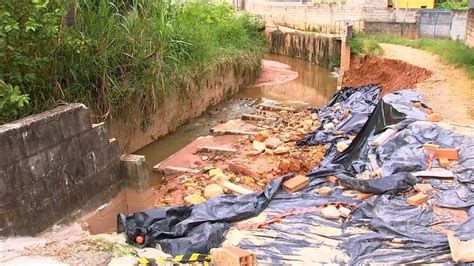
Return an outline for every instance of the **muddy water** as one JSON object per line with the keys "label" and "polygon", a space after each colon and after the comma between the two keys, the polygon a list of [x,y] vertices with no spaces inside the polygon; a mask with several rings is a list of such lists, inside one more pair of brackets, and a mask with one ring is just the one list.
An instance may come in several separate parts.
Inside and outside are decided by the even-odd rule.
{"label": "muddy water", "polygon": [[325,104],[332,96],[336,89],[337,83],[337,79],[328,70],[305,61],[283,56],[267,54],[264,59],[280,62],[289,65],[293,71],[298,72],[298,78],[283,84],[258,87],[251,87],[244,89],[229,99],[211,108],[202,115],[192,120],[180,128],[175,132],[164,137],[136,152],[136,154],[145,155],[150,171],[151,185],[159,185],[161,181],[161,175],[152,171],[152,167],[171,155],[200,136],[210,135],[210,128],[221,122],[240,117],[244,113],[248,113],[254,108],[255,104],[265,99],[283,101],[292,101],[305,102],[314,107],[319,107]]}

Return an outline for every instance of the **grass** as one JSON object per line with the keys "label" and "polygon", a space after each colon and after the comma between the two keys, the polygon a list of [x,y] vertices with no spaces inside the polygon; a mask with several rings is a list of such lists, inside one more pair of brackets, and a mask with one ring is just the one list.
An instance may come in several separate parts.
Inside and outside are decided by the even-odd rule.
{"label": "grass", "polygon": [[458,41],[437,39],[407,39],[396,36],[383,34],[377,34],[363,35],[359,34],[354,37],[355,43],[351,47],[355,53],[363,55],[373,53],[377,54],[382,50],[378,43],[386,43],[402,45],[424,50],[428,51],[439,56],[441,60],[456,67],[464,69],[469,75],[470,79],[474,79],[474,49],[469,48],[464,44]]}
{"label": "grass", "polygon": [[[83,102],[92,109],[94,115],[101,120],[111,115],[120,116],[135,113],[140,120],[145,120],[171,94],[186,95],[186,84],[196,82],[205,77],[214,66],[221,65],[226,67],[243,68],[258,65],[264,51],[264,37],[260,29],[261,25],[247,14],[237,15],[231,5],[214,5],[199,1],[185,4],[172,4],[165,0],[77,0],[77,18],[73,27],[64,27],[61,23],[61,16],[51,16],[51,21],[58,30],[43,38],[46,49],[42,50],[35,48],[35,53],[17,49],[17,54],[7,58],[20,58],[25,66],[42,59],[40,67],[32,67],[27,71],[10,72],[13,68],[0,68],[0,78],[7,84],[18,87],[23,94],[29,95],[30,103],[22,116],[40,112],[50,108],[62,102]],[[16,1],[9,4],[6,8],[16,21],[14,25],[19,25],[19,30],[23,29],[28,21],[16,11],[19,7],[39,13],[36,17],[43,17],[47,14],[52,14],[59,8],[46,1],[40,8],[30,7],[34,1]],[[4,43],[5,47],[22,47],[26,45],[34,45],[39,31],[37,30],[28,35],[11,32],[7,42],[18,36],[31,36],[26,40],[15,40],[17,43]],[[4,62],[0,59],[2,65],[15,65],[15,62]],[[131,105],[139,105],[138,110],[130,110]],[[31,79],[32,71],[39,78]],[[63,8],[63,15],[68,8]]]}

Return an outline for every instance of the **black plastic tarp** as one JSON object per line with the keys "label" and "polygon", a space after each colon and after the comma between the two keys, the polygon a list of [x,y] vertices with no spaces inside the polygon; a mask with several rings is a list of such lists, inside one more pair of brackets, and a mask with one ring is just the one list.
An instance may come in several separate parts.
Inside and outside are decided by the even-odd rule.
{"label": "black plastic tarp", "polygon": [[[262,212],[271,216],[288,210],[323,206],[332,203],[357,206],[352,215],[343,222],[324,219],[320,213],[309,213],[286,217],[280,222],[252,232],[242,239],[237,245],[255,252],[260,261],[267,263],[307,263],[304,257],[311,256],[312,262],[353,263],[407,263],[450,262],[449,249],[446,235],[433,229],[432,225],[439,223],[430,205],[423,208],[408,205],[405,200],[409,195],[400,192],[408,191],[421,179],[413,176],[412,172],[426,169],[426,151],[421,147],[425,143],[435,143],[445,147],[460,147],[458,164],[450,167],[456,178],[451,182],[428,179],[435,189],[434,198],[430,204],[455,208],[471,208],[469,219],[463,222],[447,220],[441,222],[445,227],[466,238],[474,233],[473,210],[474,157],[473,128],[467,128],[471,135],[438,124],[418,121],[425,119],[426,114],[422,108],[415,107],[413,103],[421,100],[420,96],[411,90],[406,90],[384,96],[381,101],[377,101],[380,91],[377,86],[368,86],[360,89],[349,88],[338,92],[330,103],[318,112],[323,126],[336,118],[340,121],[343,108],[349,108],[354,117],[361,115],[357,123],[344,135],[336,137],[330,131],[320,135],[321,128],[306,137],[299,145],[315,145],[331,143],[322,164],[309,174],[311,183],[298,193],[288,193],[280,189],[284,177],[274,180],[261,192],[243,196],[226,195],[213,198],[199,205],[155,209],[128,215],[119,215],[118,232],[126,231],[128,243],[133,243],[136,235],[145,236],[145,242],[141,247],[159,245],[166,252],[174,256],[194,253],[208,253],[210,248],[217,247],[224,241],[226,232],[235,222],[252,217]],[[308,247],[321,251],[325,245],[342,252],[328,261],[318,259],[318,253],[306,254]],[[369,141],[389,127],[398,131],[386,142],[376,147],[370,147]],[[345,194],[347,189],[376,194],[371,199],[361,202]],[[347,142],[349,134],[357,134],[345,151],[338,152],[334,144],[342,139]],[[374,170],[374,164],[382,169],[380,177],[358,178],[361,173]],[[331,186],[335,190],[331,196],[318,195],[312,191],[322,186]],[[337,175],[343,187],[336,187],[324,178],[330,175]],[[326,228],[341,230],[341,235],[329,235]],[[334,112],[332,106],[339,102],[341,108]],[[357,227],[364,228],[365,232],[354,232]]]}

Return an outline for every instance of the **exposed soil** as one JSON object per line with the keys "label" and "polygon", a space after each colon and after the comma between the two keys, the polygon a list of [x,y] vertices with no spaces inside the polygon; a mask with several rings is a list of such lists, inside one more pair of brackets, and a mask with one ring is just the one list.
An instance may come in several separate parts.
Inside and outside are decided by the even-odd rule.
{"label": "exposed soil", "polygon": [[444,121],[468,125],[474,125],[474,80],[469,79],[468,74],[464,70],[442,62],[438,56],[426,51],[404,46],[391,44],[380,44],[384,51],[384,58],[397,59],[419,67],[423,67],[432,72],[432,76],[416,85],[416,91],[421,94],[426,104],[444,116]]}
{"label": "exposed soil", "polygon": [[402,61],[371,56],[363,57],[359,57],[353,56],[351,59],[351,66],[350,70],[344,73],[343,79],[342,83],[344,87],[357,87],[372,84],[381,84],[383,88],[382,95],[403,89],[410,88],[415,88],[415,85],[425,80],[431,76],[431,72],[423,68],[408,64]]}

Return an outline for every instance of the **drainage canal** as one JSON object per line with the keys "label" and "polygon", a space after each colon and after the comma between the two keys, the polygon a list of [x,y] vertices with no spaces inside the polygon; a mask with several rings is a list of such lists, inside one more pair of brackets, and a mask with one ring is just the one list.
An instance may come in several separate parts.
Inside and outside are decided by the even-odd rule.
{"label": "drainage canal", "polygon": [[[174,132],[137,151],[136,154],[145,156],[149,169],[151,187],[159,186],[162,181],[162,175],[153,171],[153,167],[199,137],[209,135],[210,129],[217,124],[231,119],[240,118],[242,114],[251,112],[259,102],[266,101],[293,102],[300,104],[304,103],[312,107],[321,107],[331,98],[337,88],[337,78],[326,69],[305,61],[284,56],[266,54],[263,65],[262,74],[256,84],[242,90],[227,100],[210,108],[205,113],[189,122]],[[130,188],[124,188],[112,201],[103,205],[96,211],[88,215],[81,220],[82,226],[93,234],[115,231],[117,213],[130,213],[147,209],[153,207],[154,197],[152,189],[138,192]]]}

